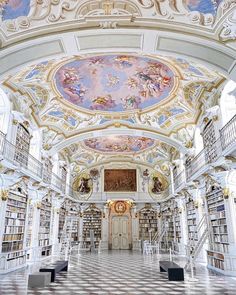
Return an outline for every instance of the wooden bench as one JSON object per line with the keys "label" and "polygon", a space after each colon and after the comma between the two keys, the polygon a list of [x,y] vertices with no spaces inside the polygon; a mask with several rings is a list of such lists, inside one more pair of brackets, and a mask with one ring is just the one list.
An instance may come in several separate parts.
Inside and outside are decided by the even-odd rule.
{"label": "wooden bench", "polygon": [[161,261],[159,262],[160,266],[160,272],[168,272],[168,277],[169,281],[184,281],[184,272],[183,268],[179,266],[179,265],[171,261]]}
{"label": "wooden bench", "polygon": [[61,271],[68,271],[68,261],[55,261],[57,262],[48,265],[40,269],[39,272],[50,272],[51,274],[51,282],[54,282],[55,280],[56,273],[57,273]]}

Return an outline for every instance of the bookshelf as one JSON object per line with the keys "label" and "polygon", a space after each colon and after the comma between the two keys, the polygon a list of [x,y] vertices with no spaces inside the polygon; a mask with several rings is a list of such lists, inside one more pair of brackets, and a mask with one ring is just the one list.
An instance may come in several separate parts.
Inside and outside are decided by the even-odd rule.
{"label": "bookshelf", "polygon": [[161,248],[166,249],[173,248],[173,246],[175,235],[173,214],[172,207],[172,203],[170,202],[166,202],[162,204],[162,222],[163,226],[166,230],[163,236],[161,243]]}
{"label": "bookshelf", "polygon": [[27,199],[28,197],[26,193],[25,194],[19,186],[14,190],[9,190],[7,202],[6,206],[4,230],[2,242],[2,252],[1,257],[4,257],[5,263],[3,270],[1,266],[1,273],[16,269],[25,265],[26,261],[26,252],[24,249],[24,243],[26,223],[27,203]]}
{"label": "bookshelf", "polygon": [[79,240],[79,212],[76,208],[76,204],[72,203],[71,203],[69,207],[69,211],[67,213],[70,220],[70,221],[67,225],[67,234],[68,232],[71,240],[71,243],[72,245],[77,243]]}
{"label": "bookshelf", "polygon": [[203,139],[205,150],[206,161],[209,162],[215,161],[217,157],[217,148],[215,143],[216,141],[216,135],[215,128],[213,120],[210,120],[206,125],[203,131]]}
{"label": "bookshelf", "polygon": [[51,183],[52,172],[52,168],[53,166],[51,160],[48,158],[44,158],[43,173],[43,182],[46,183]]}
{"label": "bookshelf", "polygon": [[15,142],[16,147],[14,156],[14,160],[19,163],[25,167],[27,167],[28,161],[28,156],[30,145],[30,136],[29,132],[22,123],[18,123],[17,127],[16,138],[16,144]]}
{"label": "bookshelf", "polygon": [[60,209],[59,213],[59,217],[58,232],[58,239],[60,243],[61,241],[61,239],[63,234],[64,224],[65,224],[66,212],[65,204],[63,204]]}
{"label": "bookshelf", "polygon": [[150,208],[143,208],[139,213],[139,239],[142,240],[149,240],[150,236],[149,235],[149,231],[151,231],[151,237],[152,237],[156,234],[158,230],[157,225],[157,213],[154,209]]}
{"label": "bookshelf", "polygon": [[41,255],[44,256],[50,256],[51,254],[52,247],[50,244],[50,233],[51,213],[52,206],[51,202],[51,198],[47,196],[47,197],[44,198],[41,203],[40,214],[40,221],[39,232],[38,236],[39,246],[42,247],[41,250]]}
{"label": "bookshelf", "polygon": [[67,174],[67,170],[65,166],[61,166],[60,168],[60,172],[61,178],[63,181],[61,185],[61,188],[64,193],[65,193],[66,189]]}
{"label": "bookshelf", "polygon": [[223,195],[222,188],[214,186],[212,186],[211,191],[207,193],[206,198],[207,202],[207,206],[209,217],[211,225],[211,230],[209,250],[207,253],[208,265],[209,265],[217,269],[224,270],[225,268],[225,254],[227,254],[229,250],[229,244],[227,224],[226,217],[224,196]]}
{"label": "bookshelf", "polygon": [[72,219],[71,237],[71,242],[72,244],[78,242],[79,238],[79,217],[78,212],[74,212],[70,214]]}
{"label": "bookshelf", "polygon": [[26,244],[26,248],[30,248],[31,247],[32,237],[32,231],[33,213],[34,208],[32,203],[30,201],[28,204],[27,221],[27,227]]}
{"label": "bookshelf", "polygon": [[187,223],[188,235],[188,239],[192,241],[194,245],[198,241],[197,230],[196,232],[197,222],[197,218],[196,209],[194,203],[195,202],[191,199],[188,199],[188,202],[186,203],[187,215]]}
{"label": "bookshelf", "polygon": [[175,242],[177,243],[181,243],[181,229],[180,214],[179,210],[176,207],[174,217],[175,234]]}
{"label": "bookshelf", "polygon": [[95,247],[97,248],[101,239],[101,231],[102,219],[102,215],[101,211],[97,208],[93,206],[91,208],[91,205],[88,209],[83,212],[83,240],[85,243],[87,248],[88,247],[89,247],[91,243],[90,242],[90,230],[93,230],[94,232],[94,237]]}

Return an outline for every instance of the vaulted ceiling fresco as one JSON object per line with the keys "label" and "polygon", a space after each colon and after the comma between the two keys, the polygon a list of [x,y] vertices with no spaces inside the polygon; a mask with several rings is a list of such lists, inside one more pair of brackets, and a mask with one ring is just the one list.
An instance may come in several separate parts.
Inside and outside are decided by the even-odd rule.
{"label": "vaulted ceiling fresco", "polygon": [[131,110],[145,110],[163,101],[170,96],[176,84],[177,76],[167,63],[160,60],[146,57],[126,55],[106,55],[102,56],[98,56],[82,59],[75,59],[64,64],[56,71],[53,79],[59,95],[71,103],[82,108],[93,111],[120,112]]}
{"label": "vaulted ceiling fresco", "polygon": [[134,153],[141,152],[149,148],[154,146],[155,141],[152,139],[144,137],[139,137],[124,135],[110,135],[110,136],[87,139],[84,142],[85,147],[99,152],[112,153],[119,153],[117,154],[124,153],[130,154]]}
{"label": "vaulted ceiling fresco", "polygon": [[163,170],[163,173],[167,173],[166,164],[171,160],[179,158],[179,151],[172,146],[158,140],[154,140],[150,138],[134,136],[120,135],[113,135],[97,137],[85,140],[72,144],[61,150],[61,154],[71,162],[69,163],[74,163],[74,171],[78,172],[82,170],[90,168],[97,165],[98,163],[103,164],[111,162],[129,162],[144,165],[156,169]]}
{"label": "vaulted ceiling fresco", "polygon": [[125,54],[107,55],[102,54],[94,56],[78,56],[72,59],[62,59],[45,61],[25,68],[21,71],[5,80],[4,85],[6,90],[14,97],[13,102],[24,113],[36,120],[38,125],[50,127],[50,131],[60,134],[49,136],[56,141],[46,145],[50,148],[61,137],[68,138],[80,132],[84,132],[95,128],[99,129],[114,124],[122,124],[129,128],[147,128],[165,135],[170,136],[187,124],[194,124],[200,113],[202,100],[207,99],[209,92],[221,86],[225,79],[219,72],[210,70],[206,67],[181,58],[161,56],[150,56]]}

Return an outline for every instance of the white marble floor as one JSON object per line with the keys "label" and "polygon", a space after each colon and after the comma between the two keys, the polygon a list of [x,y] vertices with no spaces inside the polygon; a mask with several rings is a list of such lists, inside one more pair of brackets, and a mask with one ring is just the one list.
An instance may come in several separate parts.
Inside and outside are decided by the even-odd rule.
{"label": "white marble floor", "polygon": [[[150,294],[157,295],[174,294],[178,295],[189,294],[226,295],[236,294],[236,281],[231,278],[220,276],[208,271],[205,267],[199,266],[196,271],[197,282],[190,282],[190,274],[185,272],[185,281],[181,282],[173,282],[168,281],[166,273],[160,273],[159,268],[159,262],[160,258],[156,255],[145,256],[138,252],[126,251],[110,251],[97,254],[86,253],[78,255],[73,255],[70,259],[69,268],[69,272],[62,272],[57,275],[56,281],[45,288],[41,288],[27,289],[27,283],[29,270],[27,269],[5,275],[0,277],[0,295],[39,295],[43,294],[56,295],[88,294],[93,295],[100,294],[104,295],[121,294],[130,294],[139,295]],[[178,262],[183,267],[185,263],[183,259],[174,257],[174,261]]]}

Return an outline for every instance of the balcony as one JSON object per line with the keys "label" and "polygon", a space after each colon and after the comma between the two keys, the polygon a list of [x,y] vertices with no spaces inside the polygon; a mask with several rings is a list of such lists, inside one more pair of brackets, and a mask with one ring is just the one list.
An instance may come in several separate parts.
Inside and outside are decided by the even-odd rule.
{"label": "balcony", "polygon": [[59,193],[64,194],[69,191],[71,197],[76,197],[71,187],[67,187],[65,180],[59,177],[59,176],[52,172],[52,168],[48,169],[48,167],[28,153],[23,150],[18,148],[6,139],[6,135],[0,132],[0,155],[3,165],[8,168],[16,171],[32,178],[32,179],[50,187]]}
{"label": "balcony", "polygon": [[174,188],[175,192],[177,192],[181,190],[185,185],[186,181],[185,170],[183,170],[175,177],[174,178]]}
{"label": "balcony", "polygon": [[219,165],[225,162],[224,157],[230,155],[236,155],[236,114],[220,131],[220,137],[212,144],[208,146],[204,147],[204,149],[192,159],[186,163],[186,180],[184,171],[181,171],[174,179],[174,186],[176,192],[180,191],[185,184],[187,180],[187,183],[195,179],[201,175],[209,169],[209,167]]}

